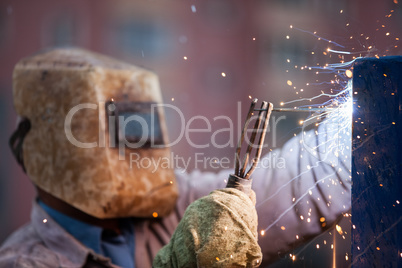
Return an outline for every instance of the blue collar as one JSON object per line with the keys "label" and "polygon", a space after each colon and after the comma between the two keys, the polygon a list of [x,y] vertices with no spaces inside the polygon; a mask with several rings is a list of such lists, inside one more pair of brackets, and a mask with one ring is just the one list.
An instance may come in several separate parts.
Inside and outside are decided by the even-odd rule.
{"label": "blue collar", "polygon": [[123,220],[122,218],[121,231],[121,235],[113,234],[104,230],[100,227],[85,223],[70,217],[52,208],[45,204],[40,200],[38,200],[38,204],[63,228],[81,243],[95,252],[96,253],[111,258],[112,263],[125,267],[130,268],[134,267],[134,229],[129,219]]}

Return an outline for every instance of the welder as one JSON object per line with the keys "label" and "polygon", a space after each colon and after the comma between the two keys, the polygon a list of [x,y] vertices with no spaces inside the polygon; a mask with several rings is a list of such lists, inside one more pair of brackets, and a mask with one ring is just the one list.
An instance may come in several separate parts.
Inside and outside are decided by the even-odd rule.
{"label": "welder", "polygon": [[[330,228],[350,209],[350,164],[335,151],[329,151],[322,157],[304,149],[301,135],[291,138],[283,148],[270,152],[286,159],[286,169],[256,168],[250,180],[243,184],[227,181],[232,170],[223,170],[217,174],[195,171],[191,173],[175,172],[171,165],[154,166],[158,159],[169,159],[171,155],[168,146],[167,130],[157,75],[149,71],[96,53],[74,48],[46,50],[17,62],[13,75],[14,106],[19,117],[17,128],[9,141],[18,162],[32,181],[37,191],[37,197],[33,203],[30,223],[13,233],[3,244],[0,250],[0,267],[152,267],[258,267],[263,260],[269,262],[281,254]],[[329,139],[323,127],[316,135],[313,130],[304,134],[314,147]],[[135,154],[144,159],[149,159],[147,167],[130,164],[130,154]],[[259,238],[257,226],[262,231]]]}

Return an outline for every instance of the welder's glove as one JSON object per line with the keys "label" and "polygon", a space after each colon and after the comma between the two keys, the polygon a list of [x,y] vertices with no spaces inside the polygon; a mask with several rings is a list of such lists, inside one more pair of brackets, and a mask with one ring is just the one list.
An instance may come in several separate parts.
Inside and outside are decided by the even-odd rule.
{"label": "welder's glove", "polygon": [[[255,195],[251,188],[247,186],[247,191],[243,191],[237,187],[218,190],[213,191],[207,196],[197,200],[188,207],[183,218],[176,229],[169,243],[159,251],[153,262],[153,267],[253,267],[257,267],[261,263],[262,257],[262,253],[257,241],[257,214],[255,208]],[[232,187],[228,183],[228,187]]]}

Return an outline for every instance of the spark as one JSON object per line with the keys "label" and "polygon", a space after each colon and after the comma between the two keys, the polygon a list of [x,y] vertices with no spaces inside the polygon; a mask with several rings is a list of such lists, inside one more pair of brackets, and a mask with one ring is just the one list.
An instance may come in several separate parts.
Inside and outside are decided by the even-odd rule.
{"label": "spark", "polygon": [[402,216],[388,228],[386,230],[375,236],[375,238],[371,240],[371,241],[363,251],[359,254],[353,257],[353,261],[354,260],[351,265],[355,264],[358,260],[359,262],[360,257],[365,254],[367,250],[369,250],[372,245],[376,242],[379,241],[379,237],[380,238],[391,230],[399,224],[400,221],[401,223],[402,217]]}
{"label": "spark", "polygon": [[343,48],[344,48],[346,47],[342,45],[337,43],[330,40],[317,35],[317,33],[316,32],[312,32],[305,30],[303,30],[303,29],[292,26],[289,28],[295,29],[301,32],[307,33],[314,36],[315,37],[319,39],[317,40],[322,40],[330,43],[335,45],[336,46]]}
{"label": "spark", "polygon": [[331,249],[333,249],[333,262],[332,267],[334,268],[338,267],[336,265],[336,246],[335,248],[336,244],[336,234],[337,233],[333,232],[333,244],[331,244]]}
{"label": "spark", "polygon": [[[283,185],[277,189],[275,193],[274,193],[270,196],[256,205],[257,208],[274,197],[283,189],[295,180],[299,178],[305,174],[311,171],[312,170],[307,170],[303,172],[302,172]],[[313,168],[318,167],[319,167],[320,163],[324,161],[326,159],[322,159],[324,160],[317,161],[314,166],[312,166]],[[334,174],[336,173],[334,173],[320,180],[321,181],[322,181]],[[296,200],[295,203],[297,203],[302,199],[300,198]],[[304,194],[304,196],[307,195],[308,191]],[[318,182],[314,183],[317,184],[318,184]],[[295,134],[294,136],[296,136]]]}
{"label": "spark", "polygon": [[[349,81],[345,89],[340,92],[336,94],[327,94],[323,93],[319,96],[328,96],[333,97],[331,105],[337,108],[334,108],[336,112],[332,111],[328,111],[323,113],[327,118],[330,122],[336,119],[346,120],[351,121],[352,107],[352,99],[349,97],[351,89],[351,81]],[[292,209],[307,195],[311,193],[318,183],[323,182],[334,174],[331,174],[326,177],[318,181],[313,185],[288,208],[284,212],[280,214],[278,218],[273,221],[265,230],[266,231],[273,227],[284,215]],[[327,133],[333,137],[332,139],[328,139],[327,144],[330,150],[336,149],[336,150],[340,149],[339,147],[337,134],[341,131],[346,131],[350,125],[349,123],[343,126],[340,130],[333,130],[338,131],[333,134],[331,132]],[[298,178],[304,173],[308,172],[315,167],[317,167],[322,160],[315,163],[317,164],[309,168],[311,169],[303,172],[282,186],[272,195],[257,205],[257,207],[261,205],[265,202],[272,198],[282,190],[287,185],[293,181]],[[317,118],[317,115],[316,115],[303,121],[303,123],[311,121]],[[318,97],[317,96],[309,99],[307,97],[306,100],[310,100]],[[307,218],[307,222],[311,222],[311,218]],[[301,220],[303,220],[303,216],[300,216]],[[296,101],[286,102],[289,103]],[[318,145],[315,149],[321,145]]]}
{"label": "spark", "polygon": [[342,235],[343,233],[343,231],[341,227],[342,226],[336,225],[336,229],[339,234]]}
{"label": "spark", "polygon": [[[317,83],[308,83],[308,89],[313,87],[327,84],[331,86],[331,91],[325,92],[321,90],[321,94],[305,97],[302,95],[309,90],[298,89],[295,93],[300,95],[299,99],[279,103],[281,107],[287,104],[299,103],[304,101],[311,102],[303,106],[295,107],[292,110],[310,112],[308,119],[298,121],[300,125],[307,126],[313,124],[318,127],[322,124],[329,126],[335,122],[341,128],[330,128],[326,133],[328,138],[313,148],[314,152],[308,152],[317,155],[319,146],[326,146],[327,153],[330,151],[338,157],[344,150],[348,150],[347,144],[339,144],[339,135],[350,132],[351,122],[351,118],[353,110],[352,89],[352,82],[353,72],[350,68],[354,61],[346,62],[344,56],[362,52],[350,52],[339,49],[328,48],[324,54],[332,58],[336,57],[341,59],[341,63],[331,64],[327,63],[324,67],[317,64],[317,66],[302,66],[299,70],[312,70],[311,74],[316,73],[318,77],[324,74],[333,73],[336,77],[331,81],[320,83],[316,80]],[[281,224],[277,224],[288,212],[295,208],[297,204],[307,202],[305,197],[312,194],[318,183],[322,183],[327,182],[329,188],[332,180],[332,185],[337,185],[342,184],[339,180],[331,178],[332,174],[319,180],[300,196],[293,197],[291,206],[287,208],[278,216],[270,224],[264,231],[264,233],[273,227],[279,227],[283,230]],[[296,180],[301,179],[302,174],[313,171],[328,155],[324,155],[320,160],[293,178],[277,189],[275,193],[257,205],[257,207],[261,205],[275,196],[285,187]],[[318,36],[316,32],[309,32],[301,29],[295,28],[297,30],[308,33],[318,38],[323,41],[327,41],[331,47],[345,48],[345,47],[333,41]],[[316,225],[317,218],[310,210],[308,215],[304,212],[299,216],[302,221],[306,218],[306,222]],[[324,227],[327,225],[325,217],[318,217],[319,221],[318,225]],[[321,104],[315,104],[314,100],[326,97],[330,99]],[[287,80],[287,85],[292,87],[295,81]],[[320,131],[316,131],[316,136],[324,134]],[[343,233],[342,229],[337,226],[336,230]],[[284,111],[291,108],[279,108]],[[327,206],[331,206],[331,201],[329,201]],[[334,243],[330,246],[334,250]],[[314,51],[309,50],[313,56]],[[290,64],[290,58],[286,61]],[[300,144],[304,144],[303,138]],[[310,150],[304,146],[304,150]],[[316,244],[318,250],[320,245]],[[316,49],[317,54],[321,54]],[[301,159],[304,154],[300,154]],[[299,239],[298,234],[295,239]],[[294,28],[291,24],[290,29]],[[325,118],[325,121],[319,121]],[[335,266],[335,257],[333,263]],[[345,258],[349,258],[347,254]],[[342,171],[347,173],[347,170]],[[324,245],[327,245],[325,240]]]}
{"label": "spark", "polygon": [[335,50],[328,48],[327,51],[330,52],[341,54],[345,54],[350,55],[351,53],[352,52],[344,51]]}
{"label": "spark", "polygon": [[[321,179],[316,181],[306,192],[299,197],[293,205],[288,208],[277,217],[264,231],[264,233],[274,226],[275,224],[279,222],[279,220],[296,206],[308,193],[308,190],[310,190],[316,187],[317,184],[323,181],[324,181],[334,175],[336,173],[333,173]],[[309,222],[312,220],[309,218],[308,217],[307,222]],[[265,201],[259,204],[260,205]],[[269,199],[273,197],[271,195],[271,197]],[[263,232],[262,230],[261,233]]]}
{"label": "spark", "polygon": [[[349,92],[351,89],[351,82],[350,80],[350,85],[346,86],[348,87],[338,93],[334,94],[322,93],[316,96],[309,98],[301,98],[299,99],[286,102],[283,103],[285,104],[289,104],[297,102],[306,101],[311,101],[324,96],[334,98],[347,94],[349,94]],[[345,106],[344,108],[346,108]]]}

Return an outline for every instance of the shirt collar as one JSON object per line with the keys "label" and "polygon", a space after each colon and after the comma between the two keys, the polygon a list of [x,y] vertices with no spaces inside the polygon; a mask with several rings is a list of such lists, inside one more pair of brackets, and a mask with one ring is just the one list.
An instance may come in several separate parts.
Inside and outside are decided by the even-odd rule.
{"label": "shirt collar", "polygon": [[76,239],[89,248],[93,250],[98,254],[101,254],[101,242],[102,228],[97,226],[91,225],[75,219],[64,214],[52,208],[44,203],[40,200],[38,200],[38,204],[45,210],[50,217]]}
{"label": "shirt collar", "polygon": [[33,209],[31,215],[31,221],[38,235],[48,248],[58,255],[61,266],[67,266],[82,267],[86,262],[88,255],[93,255],[97,259],[104,261],[109,260],[104,257],[95,253],[95,252],[79,242],[70,234],[66,231],[58,224],[52,218],[37,202],[34,202]]}

